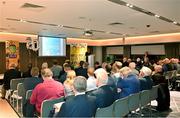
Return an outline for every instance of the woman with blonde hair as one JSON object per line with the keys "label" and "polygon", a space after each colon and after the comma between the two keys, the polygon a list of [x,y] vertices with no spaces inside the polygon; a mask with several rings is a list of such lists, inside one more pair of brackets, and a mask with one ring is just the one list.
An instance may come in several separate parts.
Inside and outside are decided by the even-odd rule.
{"label": "woman with blonde hair", "polygon": [[67,72],[67,76],[66,79],[64,83],[65,91],[65,95],[66,97],[72,95],[74,95],[73,91],[72,87],[73,89],[72,85],[73,86],[74,79],[76,76],[76,74],[74,70],[70,70]]}

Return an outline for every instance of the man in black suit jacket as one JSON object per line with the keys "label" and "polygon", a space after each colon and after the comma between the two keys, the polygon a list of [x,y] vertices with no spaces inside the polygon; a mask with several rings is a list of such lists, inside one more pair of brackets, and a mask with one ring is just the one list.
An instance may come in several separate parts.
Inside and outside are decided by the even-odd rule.
{"label": "man in black suit jacket", "polygon": [[88,94],[91,96],[95,96],[96,98],[96,103],[98,108],[103,108],[109,106],[115,101],[115,97],[117,93],[118,92],[113,90],[115,89],[109,85],[107,85],[108,81],[108,77],[107,72],[102,68],[97,69],[95,72],[94,72],[97,78],[97,83],[98,89],[95,89],[97,90],[91,92],[91,93]]}
{"label": "man in black suit jacket", "polygon": [[79,67],[75,69],[75,71],[77,76],[83,76],[87,79],[88,79],[87,70],[87,69],[82,66],[86,63],[84,61],[80,61],[79,66]]}
{"label": "man in black suit jacket", "polygon": [[87,83],[85,78],[81,76],[77,76],[74,80],[73,87],[74,87],[75,97],[72,98],[67,100],[65,103],[63,103],[59,112],[56,117],[91,117],[95,116],[96,110],[97,109],[96,105],[95,101],[96,102],[94,97],[86,95],[85,93],[87,85],[85,84]]}
{"label": "man in black suit jacket", "polygon": [[8,70],[4,73],[4,77],[3,81],[4,79],[4,84],[3,89],[4,89],[2,93],[2,98],[4,99],[6,93],[5,89],[6,90],[10,89],[10,82],[12,79],[21,78],[21,72],[17,70],[16,69],[16,64],[12,63],[9,68],[9,70]]}

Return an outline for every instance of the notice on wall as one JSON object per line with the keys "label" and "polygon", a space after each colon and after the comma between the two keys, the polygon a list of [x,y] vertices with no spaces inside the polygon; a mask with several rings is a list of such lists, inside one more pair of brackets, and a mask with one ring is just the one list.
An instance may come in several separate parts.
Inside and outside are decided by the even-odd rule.
{"label": "notice on wall", "polygon": [[15,63],[19,68],[19,42],[15,41],[6,41],[6,69],[8,69],[10,64]]}
{"label": "notice on wall", "polygon": [[86,43],[82,43],[80,44],[71,44],[70,47],[70,60],[75,67],[80,61],[86,61],[86,57],[85,54],[87,51],[87,44]]}

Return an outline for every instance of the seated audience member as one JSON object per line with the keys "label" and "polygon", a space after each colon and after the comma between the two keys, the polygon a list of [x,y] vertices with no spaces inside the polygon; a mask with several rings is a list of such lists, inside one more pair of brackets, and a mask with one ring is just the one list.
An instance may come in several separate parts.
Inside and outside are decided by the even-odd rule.
{"label": "seated audience member", "polygon": [[25,91],[29,90],[33,90],[36,86],[37,84],[38,86],[38,84],[43,82],[43,79],[38,77],[39,75],[39,68],[37,67],[32,67],[31,72],[31,76],[33,77],[25,78],[25,79],[23,83]]}
{"label": "seated audience member", "polygon": [[41,68],[42,69],[48,68],[48,63],[47,62],[43,62]]}
{"label": "seated audience member", "polygon": [[140,58],[137,58],[136,61],[136,69],[139,71],[142,67],[142,63]]}
{"label": "seated audience member", "polygon": [[74,70],[69,70],[67,73],[67,77],[65,81],[64,80],[65,94],[66,98],[68,96],[74,95],[73,89],[72,85],[73,86],[74,79],[76,76],[76,74]]}
{"label": "seated audience member", "polygon": [[122,68],[123,67],[127,66],[128,68],[129,65],[127,57],[124,57],[123,60]]}
{"label": "seated audience member", "polygon": [[140,71],[140,75],[139,73],[140,79],[139,77],[140,83],[140,88],[141,92],[143,90],[148,90],[152,89],[153,83],[153,82],[150,76],[151,76],[152,72],[153,71],[149,68],[144,66],[144,68],[143,66],[141,70]]}
{"label": "seated audience member", "polygon": [[118,81],[118,80],[120,77],[121,76],[119,72],[122,67],[122,63],[118,61],[116,61],[112,66],[112,72],[111,70],[112,73],[112,77],[114,78],[116,85]]}
{"label": "seated audience member", "polygon": [[130,62],[129,65],[130,70],[131,68],[132,73],[138,76],[139,76],[139,72],[140,71],[136,70],[136,64],[134,62]]}
{"label": "seated audience member", "polygon": [[122,67],[124,68],[120,69],[120,73],[122,74],[122,79],[119,79],[118,84],[117,82],[118,96],[119,99],[130,95],[131,94],[138,93],[140,90],[140,83],[138,77],[134,74],[131,73],[131,69],[128,67]]}
{"label": "seated audience member", "polygon": [[107,85],[108,80],[108,76],[106,71],[102,68],[97,69],[95,72],[94,72],[97,79],[97,85],[98,89],[95,90],[90,93],[89,94],[89,95],[97,97],[96,98],[96,103],[98,108],[103,108],[109,106],[115,101],[116,91],[114,91],[114,90],[111,86]]}
{"label": "seated audience member", "polygon": [[65,81],[67,77],[67,73],[70,69],[71,71],[71,65],[67,63],[64,63],[63,67],[64,71],[64,73],[59,77],[58,81],[62,83],[65,83],[63,82]]}
{"label": "seated audience member", "polygon": [[28,66],[28,70],[27,71],[23,73],[22,77],[24,78],[29,77],[33,77],[31,75],[32,63],[29,63]]}
{"label": "seated audience member", "polygon": [[33,91],[30,99],[30,103],[33,105],[35,105],[36,109],[37,112],[40,113],[41,105],[44,100],[54,99],[59,98],[63,96],[64,96],[64,88],[62,84],[60,82],[56,81],[52,78],[53,74],[51,70],[48,68],[46,68],[41,71],[41,74],[44,81],[36,86]]}
{"label": "seated audience member", "polygon": [[156,85],[160,84],[161,83],[167,83],[167,79],[166,81],[164,74],[163,76],[163,69],[161,65],[156,65],[154,68],[154,70],[152,76],[153,84]]}
{"label": "seated audience member", "polygon": [[2,98],[4,99],[6,94],[6,90],[9,90],[10,88],[10,82],[12,79],[21,78],[21,72],[16,69],[16,65],[17,64],[14,63],[10,64],[9,69],[10,70],[7,70],[4,74],[4,79],[3,77],[4,84],[2,90]]}
{"label": "seated audience member", "polygon": [[97,69],[102,68],[99,62],[97,60],[94,65],[95,71]]}
{"label": "seated audience member", "polygon": [[106,70],[106,65],[109,63],[103,62],[102,64],[102,68]]}
{"label": "seated audience member", "polygon": [[164,64],[163,64],[162,68],[163,72],[172,71],[172,65],[171,67],[170,60],[167,58],[166,57],[163,61]]}
{"label": "seated audience member", "polygon": [[154,74],[152,75],[152,79],[156,86],[157,85],[159,84],[158,93],[158,98],[156,99],[157,101],[157,108],[155,108],[159,111],[164,111],[169,109],[170,105],[170,94],[167,81],[165,78],[165,76],[163,76],[162,67],[161,65],[156,65],[154,68]]}
{"label": "seated audience member", "polygon": [[58,79],[60,72],[61,70],[62,72],[62,66],[58,65],[58,61],[57,60],[53,60],[53,67],[52,65],[51,70],[53,73],[53,77],[56,81]]}
{"label": "seated audience member", "polygon": [[96,112],[97,107],[96,106],[96,102],[95,97],[89,96],[85,94],[87,84],[86,82],[86,78],[82,76],[78,76],[76,77],[75,78],[73,84],[73,88],[74,88],[73,90],[75,94],[75,95],[76,96],[71,99],[69,99],[64,103],[62,105],[59,112],[56,117],[94,117]]}
{"label": "seated audience member", "polygon": [[87,81],[87,91],[89,91],[93,90],[97,88],[96,85],[96,78],[94,76],[94,68],[90,67],[89,69],[88,67],[88,75],[89,77]]}
{"label": "seated audience member", "polygon": [[85,76],[83,77],[88,78],[87,71],[87,69],[85,68],[83,68],[85,62],[84,61],[80,61],[79,66],[79,67],[75,69],[76,75],[79,76]]}
{"label": "seated audience member", "polygon": [[114,88],[116,88],[116,82],[114,78],[112,77],[111,72],[112,69],[110,64],[107,64],[105,68],[106,71],[108,75],[108,80],[107,85],[109,85]]}

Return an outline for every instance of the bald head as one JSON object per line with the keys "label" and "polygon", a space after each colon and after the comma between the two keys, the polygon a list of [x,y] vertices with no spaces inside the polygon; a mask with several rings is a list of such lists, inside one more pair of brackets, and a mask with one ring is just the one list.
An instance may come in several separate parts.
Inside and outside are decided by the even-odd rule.
{"label": "bald head", "polygon": [[93,67],[89,67],[88,70],[88,75],[90,76],[94,76],[94,68]]}

